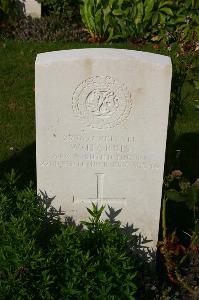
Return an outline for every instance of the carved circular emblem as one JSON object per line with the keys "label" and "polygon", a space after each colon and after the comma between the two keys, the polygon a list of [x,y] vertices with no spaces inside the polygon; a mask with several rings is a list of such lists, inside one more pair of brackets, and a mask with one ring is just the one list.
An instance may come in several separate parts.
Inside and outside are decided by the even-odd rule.
{"label": "carved circular emblem", "polygon": [[87,126],[98,129],[108,129],[116,126],[121,124],[128,116],[130,112],[132,106],[132,102],[131,95],[125,85],[120,83],[119,81],[111,77],[107,76],[95,76],[84,81],[77,87],[73,95],[73,111]]}

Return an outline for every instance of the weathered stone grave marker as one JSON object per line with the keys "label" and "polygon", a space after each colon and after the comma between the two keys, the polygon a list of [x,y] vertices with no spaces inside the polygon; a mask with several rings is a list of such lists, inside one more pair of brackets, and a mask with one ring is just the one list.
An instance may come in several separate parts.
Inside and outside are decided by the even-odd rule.
{"label": "weathered stone grave marker", "polygon": [[27,16],[30,16],[34,18],[40,18],[41,16],[41,4],[35,0],[17,0],[17,3],[20,9],[21,13]]}
{"label": "weathered stone grave marker", "polygon": [[86,207],[90,206],[91,202],[108,205],[116,209],[123,208],[118,218],[124,223],[135,224],[148,239],[152,239],[155,247],[158,234],[165,151],[171,80],[171,63],[169,57],[153,54],[128,50],[108,49],[82,49],[80,50],[70,50],[38,54],[36,62],[36,115],[37,141],[37,180],[38,190],[46,191],[50,197],[56,196],[54,206],[63,208],[67,215],[72,215],[77,222],[87,217]]}

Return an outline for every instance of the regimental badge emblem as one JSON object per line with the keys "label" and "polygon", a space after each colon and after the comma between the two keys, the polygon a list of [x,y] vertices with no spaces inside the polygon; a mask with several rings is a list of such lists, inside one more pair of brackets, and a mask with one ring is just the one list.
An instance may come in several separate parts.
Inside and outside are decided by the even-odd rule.
{"label": "regimental badge emblem", "polygon": [[79,84],[79,85],[74,92],[73,97],[72,106],[75,114],[85,125],[95,129],[107,129],[112,128],[119,125],[129,116],[132,106],[132,98],[130,93],[125,85],[121,83],[116,79],[109,76],[97,76],[87,79]]}

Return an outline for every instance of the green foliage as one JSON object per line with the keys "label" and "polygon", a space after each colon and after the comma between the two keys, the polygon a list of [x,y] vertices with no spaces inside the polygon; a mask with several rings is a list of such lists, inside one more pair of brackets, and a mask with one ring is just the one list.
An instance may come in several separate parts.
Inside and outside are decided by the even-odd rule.
{"label": "green foliage", "polygon": [[[158,41],[162,40],[168,43],[176,41],[196,41],[199,36],[199,15],[198,4],[194,1],[189,0],[187,1],[159,0],[145,0],[137,2],[140,8],[140,13],[138,14],[140,22],[140,33],[143,37],[147,38],[151,38],[152,41]],[[134,23],[136,23],[136,16],[137,15],[133,14]],[[136,5],[136,0],[134,0],[134,8]],[[147,31],[144,35],[144,30]]]}
{"label": "green foliage", "polygon": [[6,15],[8,15],[10,12],[12,7],[11,6],[13,1],[11,0],[1,0],[0,3],[0,11]]}
{"label": "green foliage", "polygon": [[197,87],[199,80],[198,73],[199,75],[199,70],[198,55],[193,53],[194,54],[189,54],[185,56],[184,53],[180,54],[180,51],[175,58],[174,56],[172,60],[173,68],[172,80],[171,93],[170,107],[169,116],[169,127],[173,129],[175,125],[178,116],[183,114],[185,105],[187,101],[196,94],[198,94]]}
{"label": "green foliage", "polygon": [[152,41],[158,41],[163,40],[167,42],[173,40],[191,41],[193,39],[197,39],[199,32],[199,24],[198,7],[196,1],[187,0],[185,4],[184,1],[162,0],[119,0],[121,1],[113,0],[109,1],[99,0],[84,0],[80,8],[81,16],[84,23],[94,42],[109,41],[117,39],[138,38],[152,39]]}
{"label": "green foliage", "polygon": [[17,14],[16,1],[17,0],[0,0],[0,21],[2,21],[3,19],[3,21],[7,20],[12,21],[13,18],[14,20]]}
{"label": "green foliage", "polygon": [[131,35],[131,31],[130,22],[131,22],[130,15],[130,9],[127,4],[130,1],[126,0],[113,0],[109,1],[101,0],[84,0],[84,1],[80,8],[81,17],[88,31],[91,35],[93,41],[97,41],[101,42],[106,40],[108,41],[120,38],[125,39]]}
{"label": "green foliage", "polygon": [[[188,42],[188,41],[192,43],[197,41],[199,32],[198,9],[198,5],[196,1],[188,0],[186,1],[181,0],[177,1],[162,1],[169,7],[163,7],[163,14],[168,13],[159,18],[159,23],[153,28],[153,32],[154,36],[152,38],[153,41],[158,41],[162,40],[168,44],[175,42]],[[154,16],[155,20],[156,18],[157,12]],[[161,11],[156,9],[156,12]],[[160,3],[159,7],[162,5]]]}
{"label": "green foliage", "polygon": [[[91,37],[91,42],[108,42],[116,40],[128,40],[149,41],[158,42],[162,41],[168,45],[174,42],[185,43],[196,43],[199,35],[199,6],[198,1],[188,0],[187,1],[181,0],[176,1],[172,0],[112,0],[108,1],[104,0],[80,0],[76,1],[70,0],[38,0],[42,5],[43,14],[55,18],[55,17],[64,19],[74,25],[81,24],[80,20],[81,18],[87,30]],[[0,0],[0,11],[1,15],[11,20],[16,14],[15,0]],[[53,36],[58,30],[58,38],[64,38],[62,22],[62,19],[58,27],[49,26]],[[40,22],[35,22],[35,27],[34,31],[46,31],[45,22]],[[69,35],[70,28],[65,29]],[[53,18],[51,23],[54,23]]]}
{"label": "green foliage", "polygon": [[[134,299],[133,295],[135,294],[136,288],[134,279],[135,275],[134,260],[125,253],[125,249],[127,245],[127,236],[122,234],[117,225],[113,225],[108,221],[99,221],[104,207],[99,208],[93,204],[93,210],[88,209],[91,216],[90,222],[81,222],[86,226],[86,230],[81,230],[81,237],[74,226],[62,231],[61,235],[55,237],[52,242],[53,254],[51,264],[52,268],[57,270],[55,277],[57,282],[56,285],[60,287],[60,273],[63,275],[62,280],[69,283],[66,289],[62,288],[63,296],[73,295],[74,299],[81,297],[88,299],[92,298],[97,299],[101,298],[108,299],[115,299],[125,297],[128,299]],[[58,263],[59,269],[56,268]]]}
{"label": "green foliage", "polygon": [[13,170],[0,185],[0,204],[1,208],[0,215],[0,291],[1,299],[119,299],[133,299],[136,291],[136,269],[137,263],[128,246],[131,238],[122,232],[119,222],[101,221],[100,218],[104,207],[99,208],[93,204],[92,210],[88,209],[91,217],[89,222],[82,222],[84,229],[68,222],[64,224],[60,220],[61,211],[52,207],[53,199],[49,199],[44,192],[40,198],[36,198],[35,190],[31,185],[20,191],[17,186],[17,175]]}
{"label": "green foliage", "polygon": [[47,13],[51,15],[60,16],[71,20],[73,18],[77,19],[77,18],[79,15],[79,10],[80,0],[74,0],[76,1],[70,0],[61,0],[63,1],[57,0],[38,0],[38,2],[40,2]]}
{"label": "green foliage", "polygon": [[135,0],[133,1],[132,12],[132,22],[133,30],[134,34],[133,35],[135,38],[140,37],[148,39],[156,31],[160,31],[161,26],[166,23],[168,17],[173,15],[172,8],[171,10],[172,2],[172,1],[143,0],[141,1]]}
{"label": "green foliage", "polygon": [[[160,252],[164,257],[164,263],[166,267],[169,280],[173,283],[179,286],[194,299],[197,299],[199,294],[199,259],[198,261],[199,250],[198,246],[199,238],[199,180],[197,180],[192,184],[185,178],[180,170],[175,170],[170,175],[165,178],[165,185],[166,189],[164,196],[162,210],[162,220],[163,238],[162,242],[159,242],[159,248]],[[167,207],[170,202],[173,202],[179,204],[184,204],[187,208],[193,212],[194,222],[194,228],[188,232],[183,232],[184,236],[189,236],[189,241],[185,243],[178,238],[177,227],[174,232],[170,233],[167,227],[166,218]]]}
{"label": "green foliage", "polygon": [[163,25],[167,21],[167,17],[169,16],[173,16],[173,12],[171,8],[173,4],[173,1],[164,1],[160,0],[162,1],[154,1],[154,6],[152,12],[152,26],[154,26],[158,24]]}
{"label": "green foliage", "polygon": [[177,25],[177,29],[180,33],[180,36],[181,40],[190,41],[199,38],[199,5],[198,1],[189,0],[184,3],[181,1],[180,9],[177,10],[175,24]]}
{"label": "green foliage", "polygon": [[179,192],[175,190],[172,189],[167,191],[166,194],[166,198],[167,196],[169,200],[179,203],[180,202],[184,202],[186,206],[190,209],[194,209],[198,204],[199,206],[199,191],[196,187],[192,187],[192,186],[190,187],[184,191]]}
{"label": "green foliage", "polygon": [[174,175],[170,175],[165,179],[168,186],[166,192],[165,190],[165,195],[167,199],[166,201],[170,200],[175,202],[178,203],[182,202],[186,205],[188,209],[196,211],[198,216],[197,217],[195,214],[195,218],[199,219],[199,215],[198,215],[199,211],[199,190],[198,181],[197,181],[193,184],[190,183],[186,178],[182,177],[182,173],[180,176],[175,176],[175,172]]}

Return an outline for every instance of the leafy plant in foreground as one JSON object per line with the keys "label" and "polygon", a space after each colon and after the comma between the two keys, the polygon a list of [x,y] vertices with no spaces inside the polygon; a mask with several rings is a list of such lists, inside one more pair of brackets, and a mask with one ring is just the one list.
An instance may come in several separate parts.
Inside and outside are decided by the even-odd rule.
{"label": "leafy plant in foreground", "polygon": [[100,218],[104,207],[100,208],[94,205],[92,209],[88,209],[90,216],[90,222],[82,222],[85,228],[72,224],[61,222],[60,218],[61,212],[52,207],[52,200],[44,193],[37,199],[34,189],[31,185],[22,190],[17,188],[17,175],[13,171],[0,186],[0,282],[0,291],[1,299],[100,299],[133,299],[136,291],[136,268],[137,264],[135,258],[128,249],[129,237],[122,232],[119,221],[112,225],[110,221],[101,221]]}
{"label": "leafy plant in foreground", "polygon": [[[135,278],[135,263],[133,258],[127,255],[126,251],[127,241],[127,237],[120,232],[119,225],[113,225],[108,221],[99,221],[104,207],[99,208],[93,204],[93,210],[88,209],[90,216],[90,222],[81,222],[87,228],[78,230],[74,227],[69,227],[53,239],[52,244],[53,252],[51,265],[53,269],[57,270],[55,276],[56,280],[56,284],[61,290],[61,294],[67,297],[68,294],[73,295],[74,299],[78,299],[78,297],[82,297],[86,299],[116,299],[120,298],[133,299],[136,291]],[[68,287],[60,287],[60,273],[62,280],[68,282]]]}

